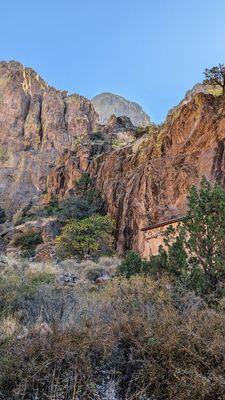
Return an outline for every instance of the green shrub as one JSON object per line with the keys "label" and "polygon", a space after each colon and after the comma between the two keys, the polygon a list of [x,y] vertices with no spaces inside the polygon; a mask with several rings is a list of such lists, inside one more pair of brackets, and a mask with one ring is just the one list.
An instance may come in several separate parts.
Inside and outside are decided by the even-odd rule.
{"label": "green shrub", "polygon": [[83,173],[78,181],[76,181],[75,186],[76,193],[83,196],[90,187],[92,185],[92,181],[89,174],[87,173]]}
{"label": "green shrub", "polygon": [[134,275],[141,274],[145,274],[148,272],[149,268],[149,263],[141,258],[141,256],[137,253],[133,251],[129,251],[126,257],[121,263],[118,267],[117,270],[118,274],[124,276],[124,277],[129,278]]}
{"label": "green shrub", "polygon": [[173,277],[175,281],[179,281],[186,287],[207,298],[210,302],[224,296],[225,290],[225,190],[218,184],[212,185],[203,177],[199,191],[194,187],[191,188],[188,198],[188,211],[185,219],[179,225],[176,231],[173,227],[168,228],[164,239],[167,249],[161,251],[158,256],[151,258],[150,263],[151,267],[156,260],[160,270],[168,273]]}
{"label": "green shrub", "polygon": [[159,129],[159,126],[153,123],[149,124],[151,125],[143,126],[141,126],[137,127],[134,134],[136,138],[137,139],[143,136],[143,135],[147,135],[151,136],[157,133]]}
{"label": "green shrub", "polygon": [[108,254],[112,251],[113,245],[113,238],[114,222],[109,216],[93,215],[89,217],[79,220],[71,220],[63,227],[61,235],[56,238],[56,245],[58,249],[58,253],[62,258],[76,256],[82,260],[87,255],[94,257],[104,254]]}
{"label": "green shrub", "polygon": [[13,245],[20,248],[22,250],[22,254],[24,257],[29,256],[33,256],[35,252],[35,249],[38,244],[42,243],[42,239],[41,234],[40,232],[36,232],[30,231],[32,232],[21,233],[17,234],[14,238],[13,241]]}
{"label": "green shrub", "polygon": [[96,211],[94,206],[89,203],[88,200],[87,200],[83,198],[71,197],[69,198],[64,200],[59,203],[57,214],[62,217],[66,220],[71,219],[80,219],[85,218],[91,215]]}
{"label": "green shrub", "polygon": [[97,132],[92,132],[94,133],[90,135],[90,139],[93,141],[104,141],[104,134],[100,131],[95,131]]}

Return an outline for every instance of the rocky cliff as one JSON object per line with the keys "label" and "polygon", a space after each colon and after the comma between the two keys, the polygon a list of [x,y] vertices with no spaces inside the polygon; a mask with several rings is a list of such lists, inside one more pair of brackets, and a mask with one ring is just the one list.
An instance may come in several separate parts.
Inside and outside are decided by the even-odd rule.
{"label": "rocky cliff", "polygon": [[[203,175],[212,180],[217,180],[225,185],[225,106],[220,96],[216,97],[210,94],[196,93],[169,114],[165,122],[160,128],[145,134],[139,139],[135,139],[135,129],[128,118],[111,118],[106,126],[98,125],[98,117],[90,101],[78,95],[68,96],[66,92],[62,92],[48,86],[33,70],[25,68],[17,62],[2,62],[0,67],[0,205],[8,212],[8,216],[35,197],[39,202],[75,194],[75,183],[83,172],[89,172],[95,184],[99,188],[108,208],[108,212],[115,217],[117,225],[117,246],[120,253],[129,248],[134,248],[142,253],[144,248],[144,237],[141,229],[150,223],[185,214],[187,192],[192,184],[198,184]],[[115,138],[123,142],[118,147],[113,145]]]}
{"label": "rocky cliff", "polygon": [[[16,62],[0,62],[0,201],[3,208],[10,210],[14,210],[28,201],[34,196],[38,196],[46,190],[47,177],[55,165],[58,158],[68,151],[73,151],[77,141],[84,140],[87,135],[94,130],[98,117],[90,101],[78,95],[67,96],[67,92],[59,91],[49,86],[32,69],[26,68]],[[77,160],[78,168],[82,169],[83,165]],[[58,183],[63,186],[63,181]]]}
{"label": "rocky cliff", "polygon": [[107,123],[107,121],[112,114],[116,115],[117,117],[122,116],[126,116],[130,118],[134,126],[145,126],[151,123],[150,118],[143,110],[141,106],[135,102],[130,101],[121,96],[116,95],[111,93],[101,93],[93,98],[92,102],[100,118],[100,122],[103,124]]}
{"label": "rocky cliff", "polygon": [[180,107],[170,114],[156,136],[146,137],[141,138],[131,146],[98,157],[91,166],[91,172],[107,203],[109,212],[116,218],[118,230],[118,247],[119,253],[128,248],[133,248],[143,253],[144,249],[144,238],[142,229],[151,222],[157,222],[184,214],[186,209],[186,196],[192,184],[198,185],[204,174],[208,179],[220,181],[224,186],[225,182],[225,155],[224,151],[225,135],[225,107],[220,97],[198,93],[190,101]]}

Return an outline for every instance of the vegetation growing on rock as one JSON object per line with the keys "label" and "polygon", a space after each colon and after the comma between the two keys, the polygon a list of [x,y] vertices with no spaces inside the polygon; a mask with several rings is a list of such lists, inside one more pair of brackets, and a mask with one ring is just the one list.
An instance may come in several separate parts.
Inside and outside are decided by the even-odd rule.
{"label": "vegetation growing on rock", "polygon": [[225,68],[224,64],[220,64],[217,66],[215,66],[209,69],[207,68],[204,73],[205,77],[204,83],[212,85],[214,87],[218,87],[222,88],[222,95],[225,96]]}

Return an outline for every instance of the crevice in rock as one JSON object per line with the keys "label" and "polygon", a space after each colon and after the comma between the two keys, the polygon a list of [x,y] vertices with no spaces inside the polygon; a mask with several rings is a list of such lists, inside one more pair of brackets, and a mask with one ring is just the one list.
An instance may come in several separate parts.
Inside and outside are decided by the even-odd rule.
{"label": "crevice in rock", "polygon": [[40,123],[40,128],[39,133],[40,145],[42,144],[43,140],[43,134],[42,119],[42,98],[41,95],[39,99],[40,105],[39,118],[38,116]]}
{"label": "crevice in rock", "polygon": [[68,133],[68,124],[66,119],[67,109],[67,105],[65,100],[63,100],[64,106],[63,112],[64,116],[64,123],[65,129]]}
{"label": "crevice in rock", "polygon": [[215,154],[212,167],[211,175],[211,179],[214,180],[215,180],[222,185],[225,186],[225,173],[224,175],[225,167],[225,139],[223,139],[219,141]]}
{"label": "crevice in rock", "polygon": [[22,129],[22,134],[21,136],[23,137],[25,133],[25,129],[24,129],[26,122],[27,119],[30,111],[31,105],[31,98],[30,94],[27,94],[27,101],[26,106],[24,112],[24,117],[23,119],[24,121]]}

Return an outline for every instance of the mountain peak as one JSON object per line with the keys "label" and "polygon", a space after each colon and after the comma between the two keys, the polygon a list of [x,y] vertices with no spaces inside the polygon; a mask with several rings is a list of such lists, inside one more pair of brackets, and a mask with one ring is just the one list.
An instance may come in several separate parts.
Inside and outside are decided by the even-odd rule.
{"label": "mountain peak", "polygon": [[92,99],[93,104],[95,109],[99,115],[100,123],[105,124],[110,116],[114,114],[118,117],[121,116],[126,116],[130,118],[134,126],[145,126],[151,123],[150,117],[146,114],[140,105],[121,96],[108,92],[103,93],[99,94]]}

